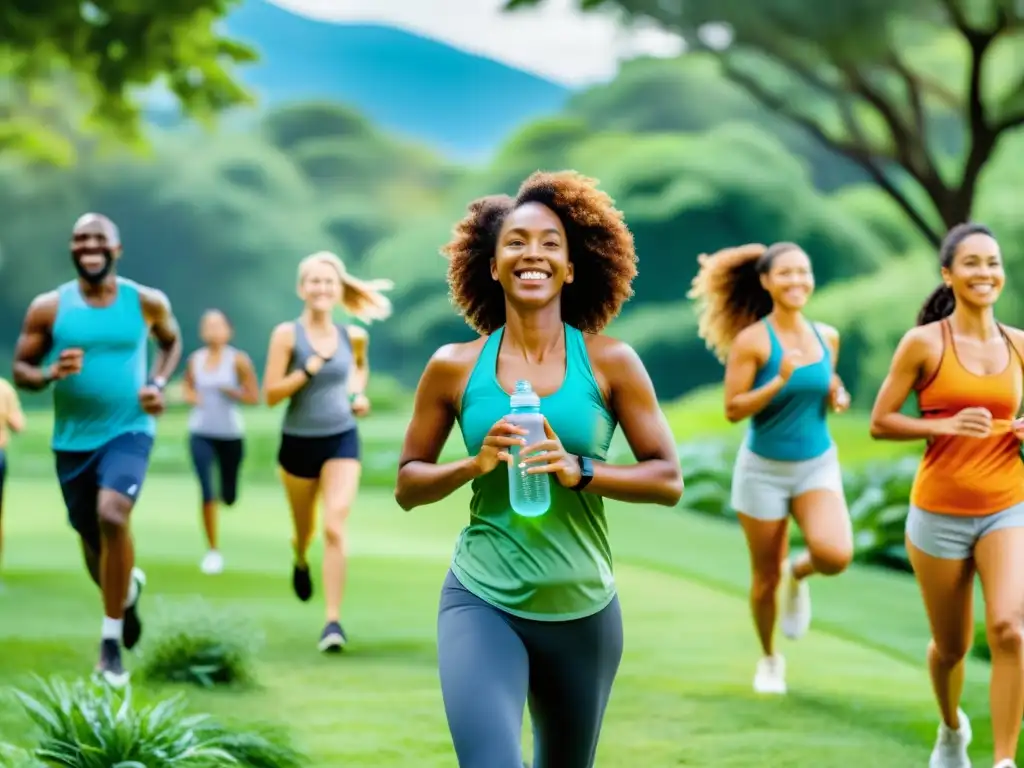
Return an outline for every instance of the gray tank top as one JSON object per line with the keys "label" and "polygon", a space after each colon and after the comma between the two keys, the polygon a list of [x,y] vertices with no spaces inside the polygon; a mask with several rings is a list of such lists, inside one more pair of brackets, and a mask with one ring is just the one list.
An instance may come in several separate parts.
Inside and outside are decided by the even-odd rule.
{"label": "gray tank top", "polygon": [[[320,437],[338,434],[355,428],[356,421],[351,409],[348,394],[348,377],[353,365],[353,355],[348,332],[344,326],[336,324],[339,335],[338,348],[334,355],[326,361],[318,373],[296,392],[290,399],[281,429],[284,434],[302,437]],[[306,360],[316,352],[310,343],[302,323],[297,320],[294,324],[294,346],[289,365],[289,373],[303,368]]]}
{"label": "gray tank top", "polygon": [[192,357],[190,362],[192,378],[199,402],[191,411],[188,423],[189,432],[194,435],[219,439],[240,439],[244,433],[244,425],[238,402],[221,391],[226,388],[235,389],[240,385],[236,370],[237,350],[229,346],[224,348],[217,366],[211,370],[206,368],[210,353],[207,348],[200,349]]}

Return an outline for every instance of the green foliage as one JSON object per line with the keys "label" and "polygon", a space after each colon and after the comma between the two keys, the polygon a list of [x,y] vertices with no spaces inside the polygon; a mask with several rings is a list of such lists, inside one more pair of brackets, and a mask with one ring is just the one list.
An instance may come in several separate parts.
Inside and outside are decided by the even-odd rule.
{"label": "green foliage", "polygon": [[[139,0],[97,0],[87,3],[55,3],[45,4],[5,3],[0,11],[0,28],[6,30],[0,42],[0,79],[8,82],[10,90],[31,93],[62,83],[64,95],[79,100],[89,108],[81,127],[92,125],[131,143],[142,136],[140,89],[153,86],[171,93],[187,115],[206,121],[230,107],[250,103],[251,98],[233,77],[232,66],[256,60],[256,52],[242,43],[219,34],[218,23],[239,0],[170,0],[156,4]],[[9,123],[0,144],[40,157],[33,149],[33,140],[22,136],[44,136],[68,151],[75,145],[41,120],[23,123],[24,132],[12,131]],[[50,159],[70,159],[70,151]]]}
{"label": "green foliage", "polygon": [[188,715],[183,696],[140,705],[134,702],[131,687],[118,691],[100,683],[80,680],[69,683],[58,678],[39,682],[35,694],[16,689],[15,697],[42,734],[34,755],[46,765],[68,768],[212,768],[223,766],[247,766],[251,768],[298,768],[306,762],[280,735],[253,731],[237,731],[224,726],[207,715]]}
{"label": "green foliage", "polygon": [[0,768],[45,768],[45,764],[36,759],[30,752],[10,745],[0,743]]}
{"label": "green foliage", "polygon": [[976,623],[974,630],[973,642],[971,650],[971,655],[980,660],[990,662],[991,660],[991,649],[988,643],[987,627],[983,621]]}
{"label": "green foliage", "polygon": [[[582,8],[617,7],[628,17],[651,20],[682,35],[690,50],[702,51],[719,61],[722,74],[768,110],[802,130],[810,138],[855,162],[898,204],[910,223],[931,242],[939,241],[942,229],[968,219],[974,209],[978,176],[1006,134],[1024,124],[1024,72],[1018,55],[1024,7],[995,0],[963,5],[942,0],[864,0],[827,4],[796,0],[767,0],[753,5],[745,0],[695,0],[673,4],[644,0],[578,0]],[[545,0],[506,0],[508,9],[541,4]]]}
{"label": "green foliage", "polygon": [[156,630],[147,634],[141,653],[141,673],[146,680],[159,683],[186,683],[212,689],[215,685],[250,684],[254,681],[255,657],[264,639],[259,629],[220,606],[214,606],[199,597],[187,603],[176,603],[172,606],[162,605],[153,622]]}

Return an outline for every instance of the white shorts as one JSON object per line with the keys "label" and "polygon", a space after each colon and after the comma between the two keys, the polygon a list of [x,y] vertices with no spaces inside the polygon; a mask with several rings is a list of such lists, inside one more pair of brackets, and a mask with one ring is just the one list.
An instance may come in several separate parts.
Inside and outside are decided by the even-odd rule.
{"label": "white shorts", "polygon": [[833,446],[820,456],[804,461],[780,461],[768,459],[755,454],[744,444],[737,455],[731,489],[731,505],[733,510],[756,519],[768,521],[785,519],[789,515],[791,500],[813,490],[827,490],[843,495],[843,486],[837,448]]}

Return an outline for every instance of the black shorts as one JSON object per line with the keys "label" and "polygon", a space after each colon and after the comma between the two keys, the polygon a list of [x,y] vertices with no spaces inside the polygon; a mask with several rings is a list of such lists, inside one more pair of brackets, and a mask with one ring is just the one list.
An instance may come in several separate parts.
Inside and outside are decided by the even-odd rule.
{"label": "black shorts", "polygon": [[131,432],[117,436],[95,450],[85,451],[55,451],[56,469],[71,526],[94,551],[99,551],[100,539],[98,508],[98,496],[101,489],[112,490],[129,498],[134,502],[138,499],[147,471],[154,440],[151,435],[140,432]]}
{"label": "black shorts", "polygon": [[319,478],[324,464],[329,461],[339,459],[360,460],[359,437],[357,427],[337,434],[325,436],[307,437],[283,434],[278,453],[278,463],[283,470],[292,476],[308,479]]}

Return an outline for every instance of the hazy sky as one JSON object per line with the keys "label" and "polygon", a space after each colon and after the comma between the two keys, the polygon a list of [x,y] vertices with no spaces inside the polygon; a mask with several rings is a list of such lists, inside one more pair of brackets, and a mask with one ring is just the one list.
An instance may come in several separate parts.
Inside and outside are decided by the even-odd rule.
{"label": "hazy sky", "polygon": [[610,79],[615,74],[619,60],[641,54],[673,57],[682,50],[678,37],[655,28],[624,30],[614,17],[595,13],[584,14],[575,9],[576,0],[548,0],[538,9],[501,13],[503,0],[270,0],[277,5],[312,18],[342,22],[377,23],[405,29],[540,75],[557,82],[574,87]]}

